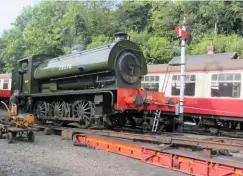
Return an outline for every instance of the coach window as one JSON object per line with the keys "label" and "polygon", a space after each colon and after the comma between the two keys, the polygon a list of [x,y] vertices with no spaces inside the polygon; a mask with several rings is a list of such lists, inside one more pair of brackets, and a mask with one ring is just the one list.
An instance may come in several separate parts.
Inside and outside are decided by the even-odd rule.
{"label": "coach window", "polygon": [[214,74],[212,75],[211,84],[211,96],[214,97],[240,97],[241,81],[241,74],[239,73],[225,73],[221,74]]}
{"label": "coach window", "polygon": [[149,76],[145,76],[144,82],[145,80],[146,82],[149,81]]}
{"label": "coach window", "polygon": [[159,76],[145,76],[144,80],[142,82],[142,86],[143,86],[145,90],[152,91],[159,91]]}
{"label": "coach window", "polygon": [[9,81],[10,80],[4,80],[3,83],[3,89],[8,89]]}
{"label": "coach window", "polygon": [[[185,93],[184,91],[185,96],[194,96],[195,94],[196,75],[186,75],[185,80]],[[173,75],[172,79],[172,83],[171,94],[173,96],[179,96],[180,94],[180,75]]]}

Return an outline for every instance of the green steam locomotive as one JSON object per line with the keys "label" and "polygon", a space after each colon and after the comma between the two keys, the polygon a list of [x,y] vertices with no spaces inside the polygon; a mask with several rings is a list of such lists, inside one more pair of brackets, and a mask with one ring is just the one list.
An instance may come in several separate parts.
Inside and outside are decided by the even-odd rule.
{"label": "green steam locomotive", "polygon": [[12,90],[19,89],[24,99],[24,111],[33,113],[39,122],[44,123],[48,120],[58,125],[62,125],[66,123],[75,122],[82,128],[87,128],[96,123],[105,123],[112,126],[119,121],[124,121],[123,115],[125,111],[117,107],[117,88],[134,89],[139,89],[141,86],[141,78],[147,74],[147,66],[142,52],[137,44],[127,39],[127,34],[122,32],[114,34],[115,39],[113,43],[88,50],[82,50],[82,48],[76,48],[70,54],[62,56],[40,55],[36,55],[25,58],[18,61],[17,65],[12,74]]}

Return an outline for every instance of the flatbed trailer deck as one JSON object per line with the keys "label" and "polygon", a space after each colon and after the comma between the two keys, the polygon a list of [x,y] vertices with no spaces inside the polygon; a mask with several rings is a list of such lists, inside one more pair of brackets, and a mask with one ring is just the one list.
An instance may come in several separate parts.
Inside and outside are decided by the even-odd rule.
{"label": "flatbed trailer deck", "polygon": [[37,128],[30,127],[26,128],[19,128],[8,125],[0,124],[0,138],[2,138],[5,134],[6,140],[7,138],[8,143],[12,143],[15,139],[20,138],[26,137],[27,138],[29,142],[34,142],[35,138],[34,130],[35,131],[37,131]]}
{"label": "flatbed trailer deck", "polygon": [[149,144],[138,142],[132,142],[128,140],[120,139],[116,139],[109,137],[104,137],[88,134],[89,135],[81,134],[76,134],[74,140],[74,145],[92,148],[94,149],[103,150],[114,153],[130,157],[141,160],[143,162],[166,168],[185,173],[192,175],[209,176],[239,176],[243,175],[243,156],[236,157],[224,156],[212,157],[196,152],[192,152],[184,150],[178,149],[169,149],[161,150],[158,145],[154,144]]}
{"label": "flatbed trailer deck", "polygon": [[[73,139],[73,144],[77,146],[87,147],[93,149],[102,150],[134,158],[146,163],[147,163],[192,175],[209,176],[243,176],[243,140],[239,139],[224,137],[207,136],[188,134],[165,133],[160,135],[151,135],[122,132],[116,132],[109,130],[99,129],[101,130],[93,129],[84,129],[46,126],[40,126],[40,128],[55,131],[55,133],[61,135],[67,139]],[[216,151],[216,155],[212,153]],[[225,150],[230,152],[225,152]]]}

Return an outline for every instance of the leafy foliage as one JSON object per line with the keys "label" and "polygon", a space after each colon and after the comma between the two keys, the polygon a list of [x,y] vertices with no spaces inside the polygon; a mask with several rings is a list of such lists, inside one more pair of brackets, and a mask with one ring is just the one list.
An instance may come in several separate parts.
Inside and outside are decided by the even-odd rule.
{"label": "leafy foliage", "polygon": [[137,33],[135,32],[130,32],[131,38],[134,42],[138,43],[143,50],[143,51],[148,63],[165,63],[170,60],[173,56],[173,49],[172,51],[169,47],[170,44],[167,38],[163,37],[158,37],[151,35],[150,36],[148,32]]}
{"label": "leafy foliage", "polygon": [[1,51],[1,58],[4,63],[5,68],[3,68],[4,71],[9,72],[10,72],[15,65],[17,60],[23,57],[26,49],[26,44],[23,38],[21,29],[17,27],[13,27],[9,32],[4,34],[3,37],[3,44],[4,48]]}
{"label": "leafy foliage", "polygon": [[[243,38],[239,36],[234,34],[234,35],[227,36],[223,35],[218,35],[218,36],[214,38],[214,43],[216,50],[216,52],[220,53],[227,52],[236,52],[241,56],[243,56],[243,48],[242,46],[243,42]],[[211,38],[206,36],[198,43],[193,45],[192,44],[189,48],[190,54],[194,55],[197,54],[205,54],[205,52],[208,48]]]}
{"label": "leafy foliage", "polygon": [[192,55],[201,54],[205,54],[212,38],[216,47],[217,52],[236,52],[243,58],[243,3],[235,1],[177,1],[173,2],[169,1],[123,1],[118,4],[112,1],[107,0],[105,1],[42,1],[38,4],[34,6],[24,8],[13,24],[12,28],[4,33],[0,39],[0,71],[10,72],[15,65],[17,60],[27,56],[42,53],[60,55],[70,52],[73,47],[77,45],[81,45],[86,49],[92,48],[112,42],[114,33],[120,31],[126,31],[130,35],[131,39],[139,44],[143,51],[148,63],[166,63],[173,57],[180,54],[180,45],[179,40],[175,40],[174,27],[180,24],[185,16],[187,20],[188,28],[192,36],[188,42],[187,53]]}
{"label": "leafy foliage", "polygon": [[115,13],[115,14],[117,21],[118,26],[123,30],[133,30],[139,32],[144,31],[142,30],[146,29],[149,24],[151,16],[150,11],[151,7],[152,9],[152,5],[150,2],[142,1],[123,1],[118,7],[118,8]]}
{"label": "leafy foliage", "polygon": [[31,20],[28,23],[23,33],[24,40],[26,41],[26,45],[28,49],[25,51],[25,55],[29,55],[45,53],[50,54],[62,54],[62,49],[60,48],[61,40],[63,35],[63,31],[64,25],[62,25],[62,19],[65,12],[65,9],[66,5],[62,3],[58,3],[46,1],[45,1],[33,8],[33,12]]}
{"label": "leafy foliage", "polygon": [[99,35],[101,36],[93,37],[92,42],[93,43],[90,43],[87,47],[87,49],[95,48],[96,47],[107,44],[111,43],[113,39],[111,37],[107,37],[104,35]]}

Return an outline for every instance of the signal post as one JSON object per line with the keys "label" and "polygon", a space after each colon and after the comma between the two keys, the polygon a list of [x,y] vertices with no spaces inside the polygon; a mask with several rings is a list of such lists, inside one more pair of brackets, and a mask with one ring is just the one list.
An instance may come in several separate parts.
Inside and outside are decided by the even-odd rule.
{"label": "signal post", "polygon": [[175,32],[178,38],[179,37],[181,40],[181,58],[180,67],[181,65],[180,74],[180,92],[179,109],[179,115],[178,120],[179,124],[177,129],[179,133],[180,132],[184,132],[183,131],[184,122],[183,124],[184,117],[184,99],[185,81],[185,77],[186,59],[186,50],[185,46],[186,44],[186,40],[187,40],[189,36],[189,32],[186,31],[186,26],[185,17],[182,24],[182,28],[176,27],[175,28]]}

